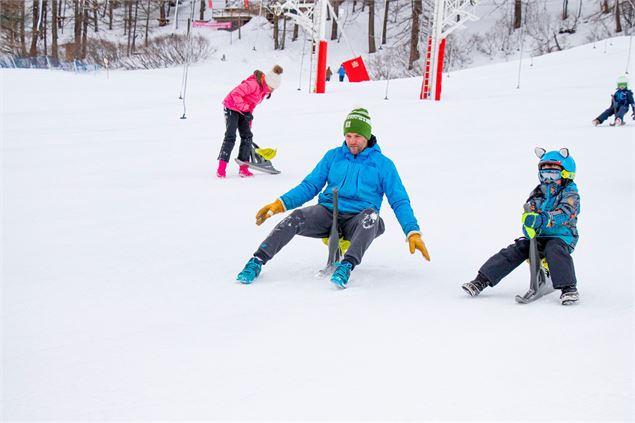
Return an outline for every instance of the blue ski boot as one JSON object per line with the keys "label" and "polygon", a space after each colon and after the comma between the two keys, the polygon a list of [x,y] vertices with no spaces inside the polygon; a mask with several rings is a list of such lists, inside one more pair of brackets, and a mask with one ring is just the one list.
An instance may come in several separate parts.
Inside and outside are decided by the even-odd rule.
{"label": "blue ski boot", "polygon": [[331,282],[335,284],[338,287],[343,289],[347,287],[349,281],[350,273],[353,267],[351,263],[347,261],[343,261],[336,264],[336,268],[334,272],[331,277]]}
{"label": "blue ski boot", "polygon": [[238,281],[244,284],[251,284],[259,275],[261,271],[262,267],[262,262],[256,257],[252,257],[245,266],[243,270],[237,275],[237,281]]}

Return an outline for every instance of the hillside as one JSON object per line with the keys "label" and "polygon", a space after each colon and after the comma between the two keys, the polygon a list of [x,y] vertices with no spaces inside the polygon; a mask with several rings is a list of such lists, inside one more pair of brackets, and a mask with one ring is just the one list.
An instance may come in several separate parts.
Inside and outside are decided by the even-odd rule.
{"label": "hillside", "polygon": [[[181,69],[80,74],[34,70],[2,70],[2,123],[2,421],[45,420],[291,420],[416,419],[420,420],[633,421],[633,161],[634,121],[622,128],[592,127],[589,121],[606,107],[617,75],[623,72],[628,43],[624,38],[613,39],[605,52],[587,45],[523,62],[521,89],[517,89],[518,63],[506,63],[453,72],[446,84],[443,102],[418,101],[420,78],[391,80],[387,101],[385,81],[356,84],[329,82],[327,94],[319,96],[296,90],[299,73],[291,57],[261,50],[260,41],[247,33],[243,42],[257,46],[190,69],[187,120],[178,99]],[[326,150],[342,143],[341,124],[347,112],[359,104],[369,109],[382,150],[397,163],[432,257],[430,264],[410,254],[388,203],[380,210],[388,228],[354,271],[349,289],[341,291],[313,275],[324,265],[326,251],[319,241],[299,238],[267,265],[257,283],[243,287],[233,278],[280,217],[255,227],[254,212],[301,181]],[[569,146],[578,164],[577,182],[581,193],[580,242],[574,256],[582,301],[577,307],[561,307],[555,294],[527,307],[515,304],[513,297],[528,287],[528,269],[523,265],[498,286],[473,299],[465,296],[459,285],[471,279],[483,260],[521,235],[519,224],[522,203],[537,182],[535,145],[553,149]],[[266,70],[275,60],[287,67],[282,88],[255,111],[255,142],[280,149],[275,161],[281,175],[239,179],[234,164],[226,181],[213,176],[223,131],[222,97],[256,66]]]}

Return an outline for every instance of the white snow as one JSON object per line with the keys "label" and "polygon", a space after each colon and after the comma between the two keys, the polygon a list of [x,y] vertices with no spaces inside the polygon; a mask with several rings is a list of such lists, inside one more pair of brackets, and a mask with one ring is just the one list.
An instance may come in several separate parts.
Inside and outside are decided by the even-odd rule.
{"label": "white snow", "polygon": [[[419,101],[420,78],[391,81],[386,101],[386,82],[353,84],[331,81],[324,96],[298,91],[297,56],[251,49],[247,42],[241,54],[190,68],[186,120],[178,96],[182,69],[78,75],[53,71],[2,70],[2,420],[39,420],[511,420],[633,421],[633,406],[633,218],[635,121],[622,128],[592,127],[590,121],[608,106],[616,77],[625,71],[628,38],[615,38],[606,52],[589,45],[523,62],[521,85],[517,90],[518,61],[455,72],[445,78],[443,102]],[[359,104],[368,108],[383,152],[395,161],[410,197],[433,261],[410,255],[399,226],[385,201],[381,213],[388,231],[374,242],[344,291],[313,275],[325,264],[327,251],[319,241],[298,237],[265,267],[261,276],[251,287],[234,282],[235,276],[281,216],[275,216],[259,228],[254,223],[256,210],[296,185],[329,149],[342,143],[341,126],[346,113]],[[460,288],[488,257],[520,236],[521,206],[537,182],[535,145],[551,149],[569,146],[578,164],[577,182],[581,194],[580,241],[574,255],[582,303],[572,307],[560,307],[556,293],[526,307],[515,303],[514,296],[527,290],[529,273],[526,264],[477,298],[467,298]],[[226,181],[215,178],[216,159],[224,131],[221,98],[256,67],[267,71],[275,62],[286,66],[282,88],[255,110],[255,142],[280,149],[274,163],[283,173],[240,180],[233,162]]]}

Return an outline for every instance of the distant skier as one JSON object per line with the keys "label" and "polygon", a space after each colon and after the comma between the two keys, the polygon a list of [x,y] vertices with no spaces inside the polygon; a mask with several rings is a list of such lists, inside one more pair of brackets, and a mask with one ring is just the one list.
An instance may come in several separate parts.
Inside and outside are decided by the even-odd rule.
{"label": "distant skier", "polygon": [[313,238],[328,238],[332,222],[333,188],[338,188],[338,221],[343,237],[351,243],[331,277],[331,282],[343,289],[349,282],[350,272],[361,263],[363,255],[374,239],[384,232],[384,223],[378,213],[385,194],[408,240],[411,255],[418,249],[427,261],[431,260],[420,233],[418,224],[411,207],[409,198],[393,162],[381,153],[376,137],[371,132],[371,119],[366,109],[358,108],[350,112],[345,119],[343,129],[345,140],[342,146],[329,150],[313,170],[299,185],[258,211],[255,224],[260,225],[272,215],[297,208],[313,198],[319,193],[318,204],[295,210],[281,221],[260,245],[236,279],[242,283],[250,284],[257,278],[263,265],[273,258],[296,234]]}
{"label": "distant skier", "polygon": [[632,108],[632,117],[635,121],[635,103],[632,91],[628,87],[628,80],[626,76],[620,76],[617,80],[617,88],[615,93],[612,95],[611,106],[595,119],[591,122],[596,126],[601,124],[612,115],[615,115],[615,122],[611,125],[619,126],[625,124],[624,120],[624,116],[628,111],[630,105]]}
{"label": "distant skier", "polygon": [[[270,98],[272,92],[280,87],[283,68],[276,64],[271,71],[266,74],[258,70],[242,82],[229,93],[223,101],[226,129],[223,143],[218,158],[217,178],[226,178],[226,168],[236,141],[236,130],[238,130],[241,140],[239,150],[238,159],[244,162],[249,162],[253,135],[251,131],[251,125],[253,118],[253,112],[256,106],[262,102],[265,97]],[[253,175],[249,170],[247,165],[240,165],[239,170],[240,177],[252,177]]]}
{"label": "distant skier", "polygon": [[346,74],[343,64],[342,64],[339,69],[338,72],[339,77],[339,81],[342,82],[344,81],[344,78]]}
{"label": "distant skier", "polygon": [[332,72],[330,66],[328,66],[326,70],[326,81],[330,81],[332,74]]}
{"label": "distant skier", "polygon": [[579,298],[573,261],[571,255],[579,238],[576,226],[580,209],[579,196],[577,187],[573,180],[575,176],[576,164],[566,148],[546,153],[544,149],[536,148],[536,153],[540,159],[538,166],[540,183],[529,196],[525,210],[532,210],[522,215],[523,231],[528,238],[522,237],[487,260],[479,270],[476,279],[461,286],[470,296],[476,296],[488,286],[493,287],[528,258],[530,241],[525,226],[534,230],[539,250],[543,252],[548,264],[554,288],[561,290],[561,302],[565,305],[577,302]]}

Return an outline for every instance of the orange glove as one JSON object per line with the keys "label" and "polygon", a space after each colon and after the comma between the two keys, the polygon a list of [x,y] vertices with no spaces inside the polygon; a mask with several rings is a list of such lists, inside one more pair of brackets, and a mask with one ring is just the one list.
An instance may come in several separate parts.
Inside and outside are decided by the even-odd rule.
{"label": "orange glove", "polygon": [[267,219],[275,214],[280,213],[285,211],[285,207],[280,199],[276,199],[274,202],[265,206],[258,211],[256,215],[256,224],[260,225]]}
{"label": "orange glove", "polygon": [[413,254],[415,253],[415,250],[419,250],[427,261],[430,261],[430,257],[426,247],[419,233],[412,233],[408,238],[410,253]]}

